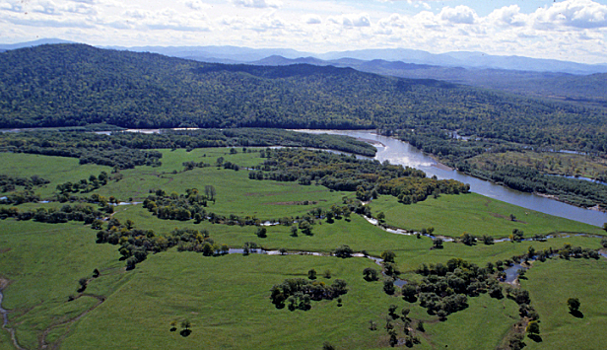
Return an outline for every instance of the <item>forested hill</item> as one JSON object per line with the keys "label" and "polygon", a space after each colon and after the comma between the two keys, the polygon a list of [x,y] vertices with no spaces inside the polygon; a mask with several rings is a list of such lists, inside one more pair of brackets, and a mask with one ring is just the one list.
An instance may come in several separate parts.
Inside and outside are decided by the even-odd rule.
{"label": "forested hill", "polygon": [[519,97],[436,81],[396,78],[364,73],[349,68],[321,67],[303,64],[277,67],[211,64],[146,53],[105,50],[78,44],[57,44],[0,52],[0,128],[51,126],[70,126],[104,122],[125,127],[148,128],[187,126],[211,127],[354,128],[454,130],[487,138],[544,145],[584,142],[582,146],[607,147],[604,136],[607,118],[601,112],[566,104]]}
{"label": "forested hill", "polygon": [[230,127],[251,126],[274,127],[365,128],[373,127],[380,121],[390,119],[396,113],[402,116],[409,111],[412,100],[430,95],[444,100],[443,90],[454,86],[432,81],[402,80],[361,73],[349,68],[319,67],[308,65],[296,65],[285,67],[209,64],[152,54],[97,49],[86,45],[66,44],[62,45],[47,45],[10,51],[0,54],[0,127],[62,126],[104,122],[121,126],[142,128],[187,126],[214,127]]}

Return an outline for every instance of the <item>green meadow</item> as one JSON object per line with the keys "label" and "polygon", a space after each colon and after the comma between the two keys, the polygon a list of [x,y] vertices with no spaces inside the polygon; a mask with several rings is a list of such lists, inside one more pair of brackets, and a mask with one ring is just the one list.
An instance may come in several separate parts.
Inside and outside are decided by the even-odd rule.
{"label": "green meadow", "polygon": [[[8,281],[2,306],[9,311],[9,327],[14,328],[20,345],[27,349],[55,348],[62,349],[268,349],[322,349],[324,341],[339,349],[378,349],[390,347],[385,327],[389,304],[410,308],[413,322],[424,321],[426,332],[416,332],[421,342],[413,349],[495,349],[519,318],[517,304],[508,298],[497,300],[485,294],[468,300],[468,308],[450,315],[442,322],[417,304],[383,293],[383,281],[367,282],[362,277],[363,268],[381,268],[370,259],[356,258],[342,259],[330,256],[289,255],[283,256],[233,254],[215,257],[172,249],[151,255],[128,272],[115,245],[96,243],[96,230],[79,222],[51,224],[11,219],[0,220],[0,277]],[[255,216],[264,220],[301,216],[317,206],[325,209],[342,203],[342,197],[354,198],[354,193],[331,191],[321,186],[283,182],[250,180],[246,169],[262,162],[258,152],[231,154],[228,149],[198,149],[191,152],[163,150],[162,166],[123,170],[117,178],[110,168],[90,165],[81,166],[76,159],[0,153],[0,174],[23,177],[38,175],[52,182],[34,190],[43,197],[52,197],[58,184],[81,179],[105,170],[114,179],[92,193],[75,195],[87,197],[94,193],[124,201],[141,201],[153,190],[160,188],[169,193],[212,185],[217,189],[217,200],[205,209],[222,215]],[[323,220],[312,226],[312,235],[291,236],[289,226],[268,226],[266,239],[255,236],[256,227],[158,219],[140,205],[116,206],[114,219],[135,221],[135,227],[164,235],[177,228],[207,229],[215,242],[239,249],[247,242],[255,242],[265,248],[329,253],[345,243],[355,251],[377,256],[386,250],[394,251],[402,279],[421,280],[414,271],[421,263],[444,263],[456,256],[480,265],[525,254],[531,246],[537,250],[562,247],[565,243],[595,249],[601,248],[601,239],[577,236],[551,239],[546,242],[501,243],[470,246],[446,241],[443,249],[432,249],[431,238],[391,234],[356,215],[329,223]],[[594,349],[607,329],[603,300],[606,260],[555,260],[536,262],[521,285],[531,293],[532,303],[540,315],[543,343],[524,340],[529,349],[567,349],[583,340],[581,348]],[[385,195],[370,203],[374,215],[383,210],[388,225],[413,230],[434,226],[437,235],[456,236],[466,233],[507,237],[515,227],[524,231],[526,235],[566,232],[601,234],[599,228],[537,213],[474,194],[445,195],[407,206]],[[306,278],[310,268],[319,272],[317,281],[329,284],[336,279],[344,279],[349,287],[339,307],[337,300],[313,301],[310,311],[278,309],[270,302],[270,288],[288,278]],[[581,298],[583,320],[568,314],[565,303],[568,296]],[[219,157],[241,166],[240,171],[219,169],[214,165]],[[59,203],[19,205],[20,210],[61,207]],[[205,162],[213,166],[184,171],[184,161]],[[13,349],[7,332],[0,332],[0,349]],[[189,337],[181,335],[181,321],[191,322]],[[86,290],[77,292],[81,278],[88,280]],[[377,330],[369,329],[370,321],[377,323]],[[101,272],[98,278],[92,278],[95,268]],[[321,276],[329,269],[331,278]]]}
{"label": "green meadow", "polygon": [[[466,232],[478,236],[488,235],[497,238],[508,237],[515,228],[524,231],[526,237],[530,237],[536,234],[545,234],[573,232],[578,233],[603,234],[604,232],[597,227],[519,207],[474,193],[469,193],[462,195],[442,195],[437,198],[429,198],[414,205],[401,205],[395,197],[384,196],[371,203],[374,215],[383,211],[386,216],[386,224],[404,229],[418,231],[423,228],[434,227],[436,235],[441,235],[451,237],[458,237]],[[516,220],[512,221],[510,215],[514,215]]]}
{"label": "green meadow", "polygon": [[[598,261],[581,259],[568,261],[562,259],[558,260],[550,260],[544,263],[536,262],[526,275],[529,279],[521,281],[521,285],[530,291],[532,302],[541,316],[540,328],[541,343],[527,338],[526,342],[529,349],[548,349],[552,350],[569,349],[599,349],[605,347],[604,336],[607,325],[607,301],[605,297],[607,290],[607,286],[604,282],[607,278],[607,263],[604,258]],[[581,304],[579,311],[580,315],[575,316],[570,313],[567,304],[568,298],[578,298]]]}

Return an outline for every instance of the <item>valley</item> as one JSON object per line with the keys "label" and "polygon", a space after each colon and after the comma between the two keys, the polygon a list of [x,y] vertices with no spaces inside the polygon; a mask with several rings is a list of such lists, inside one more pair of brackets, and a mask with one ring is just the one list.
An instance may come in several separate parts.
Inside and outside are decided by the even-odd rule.
{"label": "valley", "polygon": [[[393,347],[420,349],[571,349],[596,349],[605,330],[602,291],[605,287],[607,202],[605,187],[607,148],[605,110],[596,106],[514,94],[438,80],[404,78],[366,73],[349,68],[303,64],[276,66],[206,63],[148,53],[100,49],[87,45],[62,43],[0,52],[0,265],[0,310],[6,323],[0,333],[0,350],[123,348],[160,349],[381,349]],[[574,311],[568,301],[577,298],[581,305]]]}

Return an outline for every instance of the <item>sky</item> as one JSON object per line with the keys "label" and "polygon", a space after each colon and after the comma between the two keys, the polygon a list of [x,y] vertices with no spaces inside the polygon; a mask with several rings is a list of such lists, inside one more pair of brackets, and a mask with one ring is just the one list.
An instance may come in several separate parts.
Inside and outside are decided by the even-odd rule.
{"label": "sky", "polygon": [[258,48],[289,48],[312,53],[366,49],[391,48],[417,49],[435,53],[454,51],[477,51],[497,55],[516,55],[539,58],[548,58],[587,63],[607,63],[607,0],[330,0],[125,0],[0,0],[0,43],[8,44],[47,38],[56,38],[101,46],[191,46],[228,45]]}

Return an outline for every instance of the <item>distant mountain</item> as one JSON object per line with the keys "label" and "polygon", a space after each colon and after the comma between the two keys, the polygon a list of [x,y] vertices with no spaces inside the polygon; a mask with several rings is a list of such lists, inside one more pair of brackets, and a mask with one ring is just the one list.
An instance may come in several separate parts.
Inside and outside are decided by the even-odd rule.
{"label": "distant mountain", "polygon": [[[229,46],[157,47],[115,47],[115,49],[139,52],[150,52],[204,62],[230,64],[238,64],[247,63],[266,66],[284,66],[296,64],[309,64],[319,66],[349,67],[360,71],[403,78],[444,80],[448,82],[511,92],[539,97],[573,101],[579,103],[607,107],[607,97],[604,76],[576,79],[572,75],[587,75],[607,72],[607,65],[589,65],[555,60],[537,59],[514,56],[495,56],[477,52],[452,52],[441,54],[433,54],[419,50],[397,49],[384,49],[331,52],[317,55],[288,49],[257,49]],[[60,39],[42,39],[35,41],[18,44],[0,45],[0,52],[23,47],[33,47],[38,45],[67,42]]]}
{"label": "distant mountain", "polygon": [[304,58],[291,59],[280,56],[272,56],[251,63],[257,65],[283,66],[292,64],[305,63],[321,66],[332,65],[338,67],[348,67],[365,72],[411,79],[434,79],[448,82],[498,90],[539,97],[571,101],[603,107],[607,107],[607,74],[582,75],[554,72],[543,72],[516,70],[449,67],[409,63],[398,61],[374,60],[368,61],[350,58],[324,61],[310,57]]}
{"label": "distant mountain", "polygon": [[368,61],[378,59],[390,61],[399,61],[410,63],[451,67],[518,70],[542,72],[561,72],[575,74],[607,73],[607,64],[597,65],[592,65],[548,59],[540,59],[516,56],[502,56],[490,55],[480,52],[450,52],[439,54],[433,54],[425,51],[404,49],[370,49],[363,50],[336,52],[331,52],[315,56],[325,60],[334,60],[345,57]]}
{"label": "distant mountain", "polygon": [[4,51],[36,46],[48,44],[61,44],[74,43],[72,42],[60,39],[55,39],[51,38],[49,39],[41,39],[33,41],[13,44],[0,44],[0,50]]}
{"label": "distant mountain", "polygon": [[290,59],[277,55],[273,55],[257,61],[249,63],[254,65],[271,66],[280,66],[296,64],[307,64],[319,66],[335,65],[331,62],[327,62],[313,57],[305,57]]}
{"label": "distant mountain", "polygon": [[269,56],[278,55],[285,57],[294,58],[308,56],[308,54],[290,49],[258,49],[230,46],[201,46],[179,47],[162,47],[154,46],[132,47],[119,47],[104,47],[110,49],[134,51],[135,52],[145,52],[156,53],[168,56],[174,57],[194,59],[199,61],[203,61],[221,63],[245,63],[263,59]]}
{"label": "distant mountain", "polygon": [[[263,65],[284,65],[285,63],[266,61],[259,62],[269,57],[278,56],[290,59],[304,58],[309,60],[314,59],[331,62],[349,59],[360,61],[370,61],[379,60],[454,68],[455,67],[482,69],[515,70],[538,72],[556,72],[583,75],[598,73],[607,73],[607,64],[592,65],[549,59],[540,59],[517,56],[505,56],[491,55],[480,52],[450,52],[435,54],[426,51],[407,49],[372,49],[345,51],[338,51],[319,54],[281,48],[267,48],[259,49],[231,46],[146,46],[130,47],[112,46],[103,48],[141,52],[159,53],[168,56],[177,57],[209,62],[234,64],[258,62]],[[0,45],[0,50],[7,50],[53,43],[68,43],[60,39],[42,39],[36,41],[18,44]],[[323,62],[303,61],[297,61],[293,63],[308,63],[323,66]]]}

